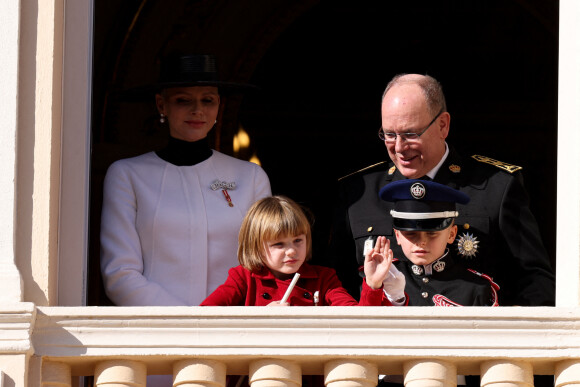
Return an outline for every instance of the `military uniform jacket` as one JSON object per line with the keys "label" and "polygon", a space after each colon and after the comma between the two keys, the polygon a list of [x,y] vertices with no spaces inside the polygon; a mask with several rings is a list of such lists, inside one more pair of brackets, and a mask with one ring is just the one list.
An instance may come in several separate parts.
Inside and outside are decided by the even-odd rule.
{"label": "military uniform jacket", "polygon": [[407,298],[407,305],[412,306],[499,306],[497,291],[500,287],[492,281],[490,277],[467,268],[461,262],[457,262],[451,252],[428,265],[415,265],[408,260],[398,260],[393,263],[400,272],[404,274],[406,281],[405,291]]}
{"label": "military uniform jacket", "polygon": [[[543,246],[535,218],[530,211],[521,173],[517,171],[509,172],[495,165],[460,156],[451,146],[449,155],[433,180],[466,193],[471,199],[467,205],[458,205],[459,217],[455,219],[458,226],[458,239],[451,248],[457,250],[459,240],[466,247],[465,254],[458,254],[459,258],[466,261],[466,265],[475,270],[490,275],[501,287],[501,305],[554,305],[555,289],[554,276],[546,250]],[[344,286],[356,297],[362,274],[359,270],[364,261],[363,253],[365,241],[384,235],[390,239],[395,258],[406,260],[395,239],[390,212],[393,204],[380,199],[377,192],[387,183],[405,178],[391,163],[385,162],[367,168],[342,179],[339,183],[338,192],[327,264],[335,268]]]}
{"label": "military uniform jacket", "polygon": [[[370,306],[379,306],[383,304],[383,289],[372,289],[364,281],[360,303],[355,300],[342,286],[334,270],[326,267],[304,263],[299,269],[300,277],[287,302],[292,306],[349,306],[353,305]],[[281,300],[292,280],[279,280],[266,267],[258,272],[252,272],[239,265],[229,270],[228,278],[224,284],[220,286],[201,303],[202,306],[265,306],[274,301]]]}

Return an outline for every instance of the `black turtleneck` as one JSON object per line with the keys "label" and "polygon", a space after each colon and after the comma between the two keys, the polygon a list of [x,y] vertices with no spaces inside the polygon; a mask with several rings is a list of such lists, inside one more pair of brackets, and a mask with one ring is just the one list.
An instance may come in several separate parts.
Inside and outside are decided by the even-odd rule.
{"label": "black turtleneck", "polygon": [[210,149],[207,137],[194,142],[189,142],[177,139],[173,137],[169,137],[169,142],[165,148],[155,152],[159,157],[165,161],[178,166],[192,166],[208,159],[212,154],[212,150]]}

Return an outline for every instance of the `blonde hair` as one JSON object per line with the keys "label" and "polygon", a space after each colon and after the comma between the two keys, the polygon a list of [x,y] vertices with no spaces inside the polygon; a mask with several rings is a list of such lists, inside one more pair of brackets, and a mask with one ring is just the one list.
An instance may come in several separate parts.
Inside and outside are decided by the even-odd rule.
{"label": "blonde hair", "polygon": [[303,234],[306,236],[307,247],[306,260],[310,259],[312,247],[310,223],[304,212],[296,202],[284,196],[270,196],[262,199],[253,204],[243,219],[238,238],[238,260],[241,266],[251,271],[259,271],[264,265],[264,257],[267,241],[271,241],[280,237],[295,236]]}

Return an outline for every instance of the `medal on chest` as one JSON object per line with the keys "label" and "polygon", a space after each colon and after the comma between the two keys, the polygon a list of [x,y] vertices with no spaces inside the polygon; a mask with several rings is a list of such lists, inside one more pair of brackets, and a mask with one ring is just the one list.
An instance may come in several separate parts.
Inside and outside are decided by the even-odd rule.
{"label": "medal on chest", "polygon": [[458,240],[457,247],[459,254],[464,257],[470,259],[476,256],[479,246],[479,242],[476,237],[472,234],[468,233],[464,233],[464,234],[460,236]]}
{"label": "medal on chest", "polygon": [[211,189],[215,191],[219,189],[221,189],[225,199],[229,207],[234,207],[234,205],[230,196],[228,190],[233,190],[237,187],[235,182],[229,182],[217,180],[215,180],[210,186]]}

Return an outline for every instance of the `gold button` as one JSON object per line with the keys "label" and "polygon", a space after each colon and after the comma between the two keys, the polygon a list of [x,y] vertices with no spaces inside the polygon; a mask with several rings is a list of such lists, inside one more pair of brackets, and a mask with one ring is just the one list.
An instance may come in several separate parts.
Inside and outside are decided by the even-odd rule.
{"label": "gold button", "polygon": [[371,232],[373,229],[372,225],[371,227],[370,225],[367,229],[367,232]]}
{"label": "gold button", "polygon": [[469,223],[465,223],[463,226],[464,229],[469,229],[470,228],[470,224]]}

